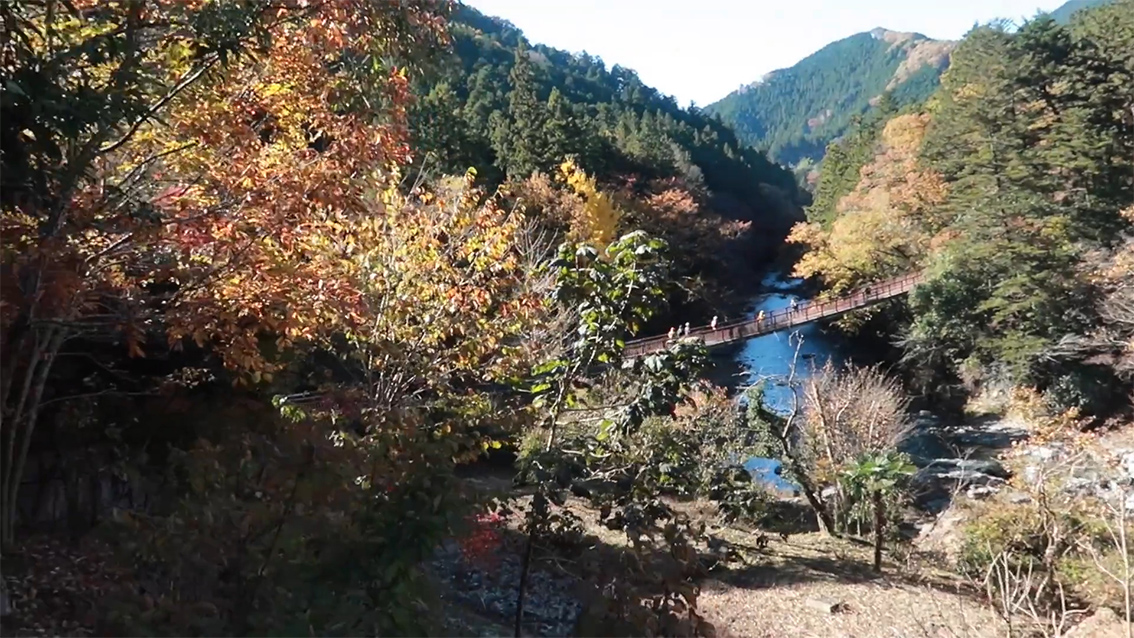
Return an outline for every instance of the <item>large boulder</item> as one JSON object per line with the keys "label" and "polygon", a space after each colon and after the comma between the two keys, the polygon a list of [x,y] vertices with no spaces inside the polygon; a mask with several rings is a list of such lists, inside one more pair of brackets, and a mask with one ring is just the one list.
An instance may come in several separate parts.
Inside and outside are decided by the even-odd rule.
{"label": "large boulder", "polygon": [[973,425],[963,425],[950,429],[950,439],[954,444],[962,447],[989,450],[1002,450],[1028,438],[1029,432],[1023,423],[1010,419],[1006,419]]}
{"label": "large boulder", "polygon": [[913,480],[916,485],[930,487],[936,484],[959,484],[962,488],[974,485],[985,486],[1000,486],[1012,475],[1000,462],[992,459],[939,458],[930,462],[916,473]]}
{"label": "large boulder", "polygon": [[1043,445],[1021,447],[1014,455],[1014,464],[1024,484],[1033,485],[1053,479],[1058,481],[1060,491],[1069,496],[1098,498],[1116,504],[1124,502],[1129,516],[1134,517],[1134,451],[1124,448],[1110,448],[1104,442],[1085,448],[1054,442]]}
{"label": "large boulder", "polygon": [[964,542],[964,527],[967,521],[966,514],[961,507],[950,507],[941,513],[932,521],[919,526],[919,533],[913,543],[919,551],[941,555],[950,564],[955,564],[960,556]]}

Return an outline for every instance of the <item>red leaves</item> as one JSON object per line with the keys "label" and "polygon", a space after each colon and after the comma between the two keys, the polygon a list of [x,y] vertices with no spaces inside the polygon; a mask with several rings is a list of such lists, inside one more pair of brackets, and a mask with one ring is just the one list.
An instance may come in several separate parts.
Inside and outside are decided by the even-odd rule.
{"label": "red leaves", "polygon": [[502,542],[502,536],[499,529],[504,526],[504,520],[498,513],[487,513],[468,518],[473,531],[459,541],[463,557],[469,562],[482,568],[491,569],[499,563],[500,558],[497,552]]}
{"label": "red leaves", "polygon": [[[371,75],[366,86],[359,86],[356,68],[326,63],[349,49],[364,56],[373,54],[380,34],[402,28],[405,20],[434,29],[441,24],[415,14],[436,9],[432,2],[379,5],[348,0],[335,0],[306,6],[290,5],[269,28],[272,44],[255,58],[242,57],[228,64],[219,76],[192,86],[169,104],[163,128],[143,129],[136,142],[123,148],[122,164],[135,165],[160,155],[152,175],[160,174],[166,185],[155,184],[151,204],[167,222],[156,235],[132,246],[133,269],[144,274],[153,255],[172,261],[168,279],[180,283],[178,295],[165,309],[171,340],[192,336],[195,341],[212,343],[233,369],[264,370],[255,335],[260,331],[308,339],[348,327],[365,313],[355,280],[357,266],[343,256],[367,243],[355,229],[361,220],[374,215],[373,194],[398,178],[390,169],[409,160],[405,141],[404,102],[409,99],[408,78],[396,68]],[[382,113],[368,108],[376,86],[385,95]],[[369,103],[357,100],[365,88]]]}

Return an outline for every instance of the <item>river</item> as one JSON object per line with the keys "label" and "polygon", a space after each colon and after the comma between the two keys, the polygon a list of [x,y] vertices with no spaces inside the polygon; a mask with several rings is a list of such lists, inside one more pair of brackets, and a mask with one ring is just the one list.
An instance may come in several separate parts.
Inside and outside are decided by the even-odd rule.
{"label": "river", "polygon": [[[796,368],[797,376],[806,375],[813,365],[820,366],[829,360],[839,365],[848,358],[837,336],[826,335],[815,322],[792,330],[774,333],[752,338],[743,343],[732,355],[733,361],[740,370],[740,386],[745,387],[766,379],[765,394],[766,405],[777,411],[786,412],[790,406],[790,391],[781,383],[790,372],[796,348],[799,347],[799,359]],[[793,299],[804,300],[803,280],[786,277],[782,273],[771,272],[761,282],[761,292],[754,297],[745,312],[746,317],[753,318],[761,311],[767,313],[788,307]],[[745,465],[757,478],[780,490],[793,491],[793,486],[778,474],[779,462],[771,459],[753,457]]]}

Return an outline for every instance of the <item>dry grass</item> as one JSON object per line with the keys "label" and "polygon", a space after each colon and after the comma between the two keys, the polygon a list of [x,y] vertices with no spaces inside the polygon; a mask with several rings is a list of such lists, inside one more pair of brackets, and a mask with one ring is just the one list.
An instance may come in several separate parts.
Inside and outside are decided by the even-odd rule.
{"label": "dry grass", "polygon": [[[777,534],[763,534],[770,541],[764,550],[757,546],[761,531],[711,525],[713,535],[724,541],[741,556],[741,560],[717,567],[703,584],[698,603],[701,613],[717,626],[718,635],[739,638],[783,637],[850,638],[990,638],[1003,635],[1003,626],[993,612],[956,576],[927,563],[896,564],[888,561],[881,576],[873,574],[870,543],[830,538],[817,533],[793,534],[784,542]],[[579,502],[569,506],[588,523],[587,530],[613,546],[623,542],[620,534],[592,527],[593,518]],[[695,502],[672,504],[691,517],[712,524],[715,518],[712,506]],[[808,607],[808,601],[842,602],[842,609],[834,615]]]}
{"label": "dry grass", "polygon": [[[956,637],[963,638],[1001,635],[999,619],[976,603],[948,592],[884,583],[859,583],[825,582],[799,583],[763,589],[748,589],[712,582],[706,584],[699,600],[701,610],[716,626],[720,635],[753,638],[788,636],[803,638],[853,637],[858,638]],[[808,600],[829,600],[845,603],[845,610],[832,614],[808,608]]]}
{"label": "dry grass", "polygon": [[[817,638],[983,638],[1003,635],[1003,625],[994,613],[959,578],[931,563],[912,561],[906,563],[886,562],[882,576],[872,573],[871,544],[851,539],[833,539],[814,532],[793,534],[785,541],[776,533],[718,525],[715,507],[706,502],[670,502],[676,509],[707,524],[712,535],[725,542],[740,558],[712,569],[698,599],[699,611],[716,626],[719,636],[754,638],[768,637]],[[570,571],[582,570],[590,552],[602,554],[625,546],[625,535],[597,525],[595,513],[582,499],[568,498],[567,508],[579,516],[594,545],[563,565]],[[841,603],[838,613],[830,613],[810,607],[808,601]],[[769,543],[761,550],[758,540],[762,534]],[[520,503],[528,499],[517,494]]]}
{"label": "dry grass", "polygon": [[[888,564],[882,577],[872,574],[869,547],[851,541],[826,538],[816,534],[791,536],[786,543],[775,538],[752,566],[725,571],[704,584],[699,603],[702,612],[715,624],[722,635],[757,638],[766,636],[879,638],[936,637],[974,638],[999,635],[1000,625],[994,613],[965,591],[958,579],[925,565],[903,566]],[[809,607],[809,601],[839,603],[840,610],[834,614]],[[741,537],[752,533],[725,530],[723,535],[735,544],[745,544]]]}

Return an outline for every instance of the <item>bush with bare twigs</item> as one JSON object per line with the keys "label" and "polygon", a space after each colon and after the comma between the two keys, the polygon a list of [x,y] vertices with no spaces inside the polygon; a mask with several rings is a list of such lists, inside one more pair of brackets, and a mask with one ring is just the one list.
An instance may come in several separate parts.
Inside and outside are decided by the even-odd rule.
{"label": "bush with bare twigs", "polygon": [[[837,368],[830,363],[814,368],[808,376],[797,375],[795,362],[785,380],[777,380],[789,390],[789,404],[785,413],[777,413],[764,404],[762,386],[754,388],[748,395],[748,415],[751,426],[761,433],[762,450],[766,455],[780,460],[791,479],[799,485],[801,492],[816,513],[821,529],[833,533],[845,531],[859,505],[839,479],[847,469],[866,458],[891,453],[911,429],[907,414],[908,402],[898,382],[877,368]],[[830,500],[823,497],[824,488],[833,488]]]}
{"label": "bush with bare twigs", "polygon": [[1005,624],[1009,636],[1035,635],[1059,636],[1092,608],[1111,608],[1127,621],[1127,636],[1131,635],[1131,594],[1133,573],[1130,540],[1134,530],[1125,502],[1129,495],[1121,488],[1093,496],[1077,495],[1061,488],[1077,463],[1071,460],[1046,469],[1028,486],[1021,486],[1031,497],[1028,502],[1013,504],[994,502],[982,505],[964,531],[964,541],[959,568],[986,595],[988,603]]}

